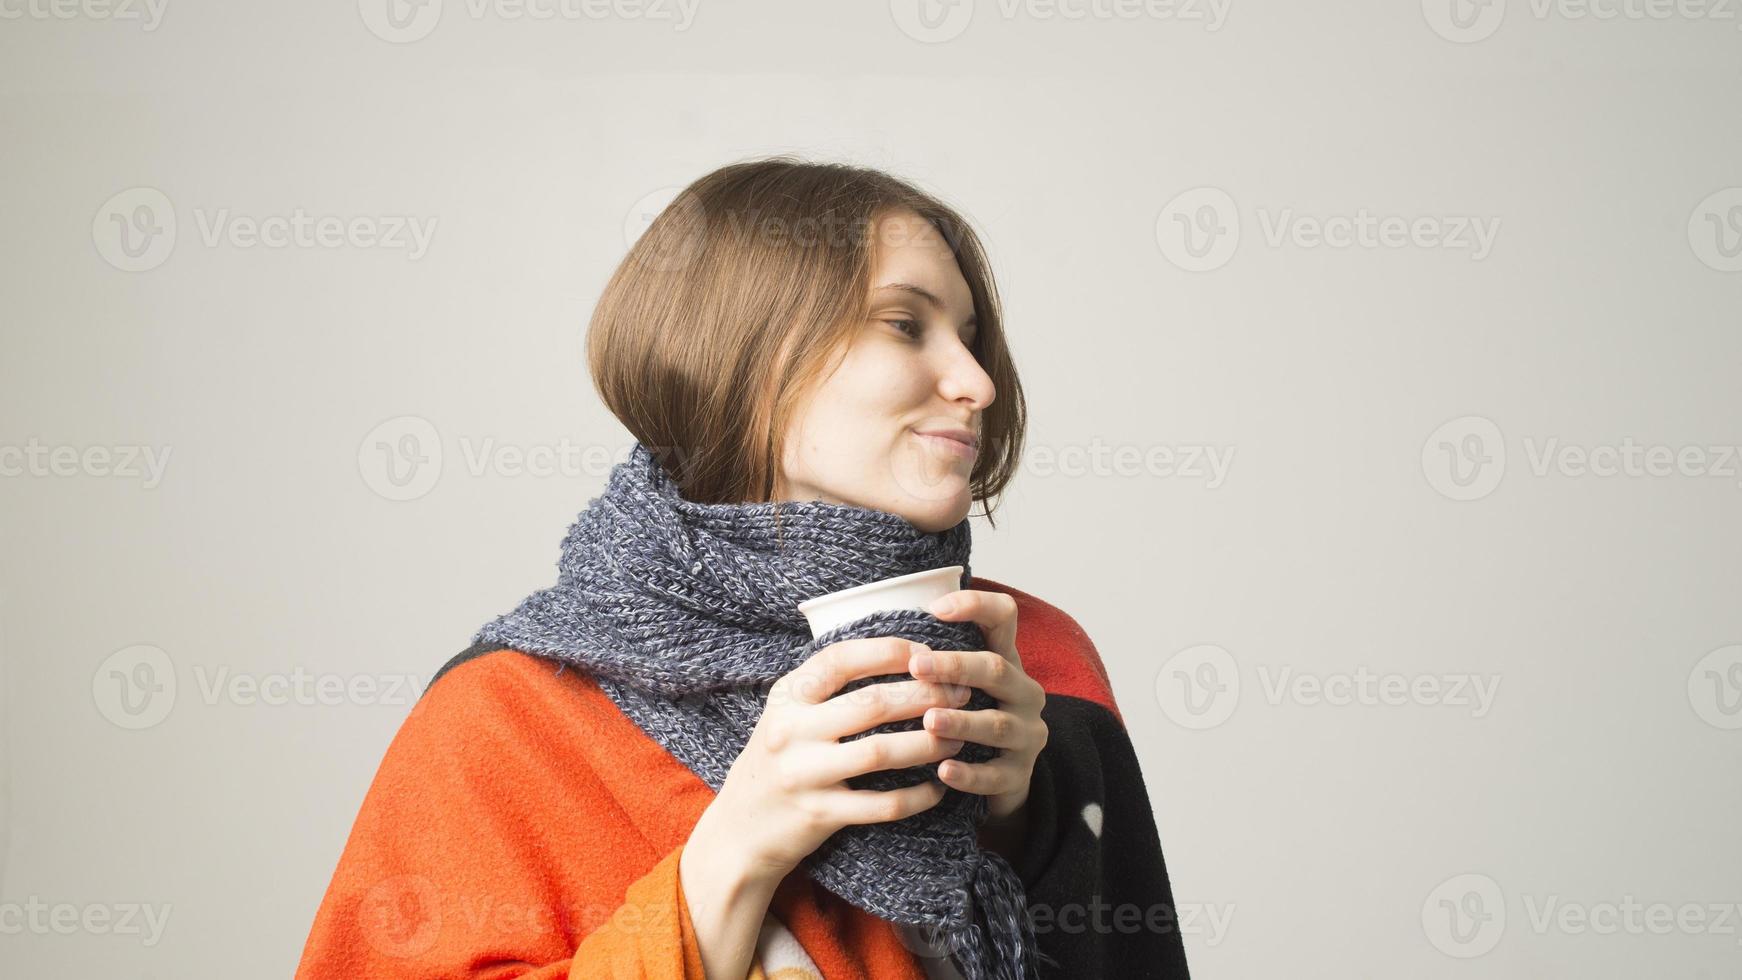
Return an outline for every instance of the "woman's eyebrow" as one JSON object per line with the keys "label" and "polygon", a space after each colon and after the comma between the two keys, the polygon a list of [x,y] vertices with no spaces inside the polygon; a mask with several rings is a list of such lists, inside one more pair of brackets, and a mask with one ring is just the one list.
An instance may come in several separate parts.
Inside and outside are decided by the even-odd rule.
{"label": "woman's eyebrow", "polygon": [[[886,290],[896,290],[906,292],[916,296],[927,302],[936,309],[944,309],[944,304],[931,292],[920,286],[902,282],[895,282],[878,287],[879,291]],[[963,326],[977,326],[977,315],[971,315],[963,322]]]}

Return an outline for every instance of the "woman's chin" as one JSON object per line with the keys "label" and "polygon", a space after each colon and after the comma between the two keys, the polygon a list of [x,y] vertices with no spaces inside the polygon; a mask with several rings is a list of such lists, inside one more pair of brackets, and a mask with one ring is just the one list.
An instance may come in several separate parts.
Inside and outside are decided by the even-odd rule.
{"label": "woman's chin", "polygon": [[966,517],[972,505],[970,485],[970,467],[951,461],[909,458],[898,461],[892,469],[895,478],[891,487],[891,509],[922,530],[935,532],[953,527]]}
{"label": "woman's chin", "polygon": [[912,500],[903,502],[894,511],[920,530],[933,533],[953,528],[967,517],[973,503],[965,486],[958,498],[943,500]]}

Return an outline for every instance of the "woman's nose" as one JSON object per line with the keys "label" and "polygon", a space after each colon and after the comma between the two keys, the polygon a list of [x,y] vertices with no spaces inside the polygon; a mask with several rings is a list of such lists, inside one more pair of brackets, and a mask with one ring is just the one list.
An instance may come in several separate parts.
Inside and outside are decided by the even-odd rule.
{"label": "woman's nose", "polygon": [[939,387],[942,394],[951,401],[968,400],[976,411],[982,410],[993,401],[996,395],[995,385],[989,375],[965,346],[957,346],[943,372]]}

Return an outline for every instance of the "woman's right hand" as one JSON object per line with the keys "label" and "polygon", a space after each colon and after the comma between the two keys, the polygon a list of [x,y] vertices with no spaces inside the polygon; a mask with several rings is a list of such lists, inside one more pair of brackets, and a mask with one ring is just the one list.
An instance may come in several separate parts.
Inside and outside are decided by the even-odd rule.
{"label": "woman's right hand", "polygon": [[735,842],[750,862],[750,875],[775,884],[842,826],[899,820],[937,805],[948,789],[935,778],[904,788],[883,791],[855,790],[844,783],[850,776],[935,762],[957,755],[964,743],[923,730],[879,733],[844,743],[838,740],[890,722],[922,715],[930,706],[952,708],[964,705],[972,692],[966,687],[914,679],[865,685],[848,693],[838,693],[843,686],[860,677],[908,673],[912,654],[928,649],[922,644],[889,636],[844,640],[824,648],[773,684],[758,723],[719,791],[696,825],[718,840]]}

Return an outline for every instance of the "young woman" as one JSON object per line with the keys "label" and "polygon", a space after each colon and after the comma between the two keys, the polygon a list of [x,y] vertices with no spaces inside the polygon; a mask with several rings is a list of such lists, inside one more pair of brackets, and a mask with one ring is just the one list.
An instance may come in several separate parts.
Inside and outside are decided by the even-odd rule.
{"label": "young woman", "polygon": [[[1025,410],[985,255],[964,219],[933,197],[880,171],[780,157],[725,166],[690,185],[637,241],[603,292],[588,335],[590,370],[604,402],[639,441],[564,539],[557,583],[481,629],[471,648],[445,665],[388,748],[315,919],[298,977],[854,978],[1186,977],[1173,897],[1141,773],[1096,649],[1071,617],[1030,594],[969,573],[969,509],[980,500],[987,518],[1022,456]],[[958,564],[962,587],[927,610],[883,612],[812,638],[796,603],[858,584]]]}

